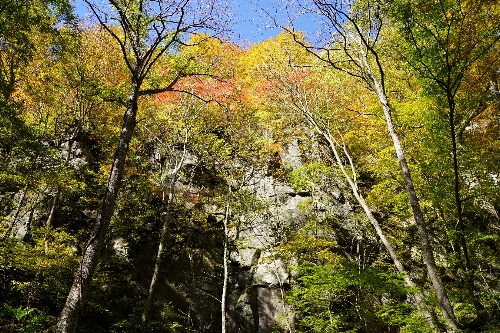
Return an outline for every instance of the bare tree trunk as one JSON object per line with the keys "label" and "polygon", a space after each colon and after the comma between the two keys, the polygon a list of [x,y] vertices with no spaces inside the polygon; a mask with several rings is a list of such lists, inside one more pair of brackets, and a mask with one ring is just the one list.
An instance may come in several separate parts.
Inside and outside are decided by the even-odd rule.
{"label": "bare tree trunk", "polygon": [[[141,330],[142,332],[146,332],[146,326],[149,319],[150,311],[155,292],[156,292],[160,275],[160,270],[163,265],[164,258],[168,233],[168,226],[172,205],[175,195],[175,187],[179,173],[183,165],[187,153],[186,146],[188,138],[187,130],[186,132],[182,156],[172,172],[168,195],[166,213],[162,228],[153,274],[151,279],[147,297],[141,319],[142,319]],[[169,170],[165,170],[167,173]]]}
{"label": "bare tree trunk", "polygon": [[467,272],[471,272],[471,265],[464,233],[463,213],[462,202],[460,195],[460,184],[458,162],[458,150],[456,133],[455,126],[455,102],[451,92],[447,92],[447,96],[449,108],[449,119],[450,133],[452,144],[453,169],[454,173],[454,196],[456,205],[457,223],[458,234],[460,243],[463,252],[465,263],[465,268]]}
{"label": "bare tree trunk", "polygon": [[[377,95],[383,110],[388,128],[402,172],[414,218],[419,232],[421,249],[426,267],[434,289],[449,332],[455,332],[458,327],[454,312],[439,274],[427,232],[424,217],[414,187],[407,161],[392,121],[391,108],[385,91],[385,73],[376,48],[376,44],[380,35],[380,30],[383,24],[383,19],[379,16],[378,9],[370,6],[365,9],[375,24],[369,24],[368,31],[364,31],[364,24],[360,24],[356,15],[349,11],[354,8],[336,2],[313,0],[313,3],[338,35],[338,49],[319,48],[323,51],[326,51],[326,55],[312,51],[313,47],[308,46],[294,35],[294,40],[304,47],[319,59],[332,67],[349,75],[363,80]],[[331,51],[342,51],[346,57],[343,62],[331,57]],[[372,64],[376,70],[377,79],[372,71]]]}
{"label": "bare tree trunk", "polygon": [[[376,231],[380,239],[390,256],[397,270],[402,273],[407,287],[415,288],[416,285],[406,271],[401,261],[397,255],[392,245],[386,237],[376,218],[373,215],[369,207],[361,194],[359,193],[357,184],[353,177],[355,177],[355,170],[353,162],[344,144],[343,147],[344,153],[348,159],[353,174],[352,178],[349,174],[344,166],[335,144],[335,140],[327,129],[325,130],[319,126],[312,114],[306,111],[303,111],[309,121],[323,138],[328,142],[330,149],[334,156],[337,164],[348,183],[351,188],[352,192],[356,199],[363,209],[368,219]],[[414,293],[413,298],[416,305],[420,310],[432,329],[435,329],[434,320],[425,303],[420,293]]]}
{"label": "bare tree trunk", "polygon": [[56,211],[58,203],[60,196],[60,194],[61,190],[59,186],[56,191],[56,193],[53,199],[50,212],[46,222],[44,226],[48,227],[52,226],[55,214],[55,209]]}
{"label": "bare tree trunk", "polygon": [[126,107],[119,142],[115,153],[106,191],[93,229],[83,254],[82,260],[57,326],[56,333],[73,333],[76,329],[80,312],[101,252],[113,213],[122,178],[127,153],[136,123],[139,96],[153,95],[173,90],[175,85],[181,77],[195,74],[186,74],[182,68],[164,87],[141,90],[141,85],[151,72],[158,61],[168,54],[174,46],[183,44],[181,36],[185,34],[203,29],[218,31],[224,25],[218,20],[211,21],[219,14],[217,1],[211,0],[201,2],[186,0],[156,1],[153,6],[146,5],[144,1],[125,1],[109,0],[109,6],[104,6],[96,1],[84,0],[100,25],[118,44],[125,64],[131,78],[131,91],[125,103]]}
{"label": "bare tree trunk", "polygon": [[[344,166],[336,147],[336,141],[333,137],[328,129],[320,125],[309,108],[310,104],[307,97],[300,97],[294,94],[301,90],[292,88],[290,93],[296,101],[292,102],[292,106],[305,116],[308,121],[327,142],[343,175],[349,184],[356,199],[363,209],[368,219],[376,231],[379,237],[389,254],[399,272],[403,274],[405,282],[408,287],[417,287],[411,279],[397,255],[392,245],[385,236],[378,222],[371,212],[369,207],[360,193],[356,183],[355,168],[351,158],[344,144],[343,145],[344,154],[348,158],[352,176],[349,175]],[[429,323],[430,327],[435,328],[434,322],[433,318],[420,294],[417,293],[413,295],[415,303]],[[376,79],[371,74],[369,64],[364,57],[365,62],[363,67],[371,80],[366,80],[373,88],[378,87]],[[432,253],[425,229],[424,230],[424,235],[428,245],[427,253]],[[399,144],[399,140],[396,140],[401,153],[402,150]],[[389,119],[392,129],[392,118]],[[446,292],[444,292],[447,300]],[[406,161],[403,162],[406,166]],[[431,256],[433,262],[433,257]]]}
{"label": "bare tree trunk", "polygon": [[458,230],[458,237],[464,258],[464,263],[463,267],[465,268],[465,282],[475,309],[479,314],[484,308],[479,297],[476,294],[476,289],[474,283],[474,279],[475,273],[471,262],[465,235],[465,226],[463,218],[463,209],[462,200],[460,194],[460,174],[458,162],[458,152],[457,135],[455,125],[455,100],[451,91],[447,91],[447,97],[449,109],[449,119],[450,133],[452,144],[453,170],[454,172],[454,195],[456,207],[456,213],[457,221],[456,225]]}
{"label": "bare tree trunk", "polygon": [[118,145],[115,152],[112,167],[103,200],[96,219],[95,225],[84,250],[80,265],[75,275],[74,281],[69,293],[56,328],[56,333],[75,333],[82,308],[92,280],[93,275],[98,263],[100,253],[104,245],[111,218],[113,214],[117,197],[121,184],[126,157],[132,136],[136,123],[136,115],[138,108],[139,85],[135,84],[128,98]]}
{"label": "bare tree trunk", "polygon": [[[56,193],[53,199],[50,212],[45,225],[47,227],[45,228],[50,228],[52,226],[55,214],[55,212],[57,208],[61,192],[61,190],[59,186],[58,185],[56,192]],[[44,242],[45,252],[47,255],[48,251],[48,242],[47,235],[46,233],[44,237]]]}
{"label": "bare tree trunk", "polygon": [[426,228],[425,221],[413,183],[405,155],[392,121],[391,109],[386,94],[372,75],[370,75],[372,80],[373,88],[379,99],[383,109],[390,135],[392,139],[398,160],[400,164],[415,222],[417,226],[419,234],[421,248],[424,262],[440,305],[443,316],[450,332],[454,332],[458,328],[455,315],[442,281],[436,264],[434,258],[433,250],[430,242]]}
{"label": "bare tree trunk", "polygon": [[226,303],[228,283],[228,225],[230,213],[231,197],[232,194],[231,189],[231,184],[229,184],[228,189],[227,201],[226,206],[224,220],[224,228],[223,260],[223,286],[221,298],[221,332],[224,333],[226,332]]}

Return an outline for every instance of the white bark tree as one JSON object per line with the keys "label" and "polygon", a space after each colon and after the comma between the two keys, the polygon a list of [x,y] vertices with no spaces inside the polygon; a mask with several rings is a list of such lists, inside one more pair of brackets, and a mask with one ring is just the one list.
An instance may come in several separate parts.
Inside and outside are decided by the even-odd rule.
{"label": "white bark tree", "polygon": [[[320,136],[325,140],[338,168],[351,189],[352,193],[363,210],[368,220],[375,230],[379,238],[393,262],[394,266],[403,276],[407,287],[414,289],[417,287],[404,267],[393,246],[387,238],[383,230],[359,190],[356,175],[356,169],[352,158],[347,149],[345,142],[340,142],[331,134],[331,130],[327,124],[323,124],[317,115],[321,107],[320,102],[314,100],[314,97],[308,96],[307,89],[298,84],[293,84],[284,81],[276,75],[281,88],[278,93],[283,96],[282,103],[290,110],[302,115]],[[431,328],[435,329],[433,317],[429,311],[420,293],[416,292],[409,296],[425,318]],[[345,166],[344,160],[348,161],[349,171]],[[300,83],[300,79],[295,81]]]}
{"label": "white bark tree", "polygon": [[162,219],[162,226],[159,245],[155,261],[154,270],[151,279],[146,301],[142,315],[142,331],[145,332],[149,318],[153,298],[157,290],[160,274],[161,267],[163,266],[167,248],[167,242],[169,230],[169,225],[173,202],[176,194],[176,186],[179,174],[184,164],[187,155],[188,129],[185,129],[185,133],[183,145],[183,149],[179,156],[173,153],[168,164],[162,171],[162,178],[169,178],[167,198],[167,205],[166,210]]}
{"label": "white bark tree", "polygon": [[441,310],[449,332],[455,332],[458,327],[455,315],[437,268],[433,251],[427,231],[426,224],[414,186],[410,170],[398,134],[395,129],[392,116],[392,109],[387,95],[385,70],[380,58],[377,47],[382,29],[383,21],[376,3],[346,0],[336,1],[312,0],[307,2],[309,6],[303,8],[318,17],[324,22],[331,39],[323,46],[312,46],[295,37],[297,35],[289,28],[285,28],[292,33],[297,42],[307,49],[321,61],[333,68],[346,73],[363,81],[378,97],[401,169],[414,219],[417,226],[420,240],[420,247],[429,278],[435,291]]}

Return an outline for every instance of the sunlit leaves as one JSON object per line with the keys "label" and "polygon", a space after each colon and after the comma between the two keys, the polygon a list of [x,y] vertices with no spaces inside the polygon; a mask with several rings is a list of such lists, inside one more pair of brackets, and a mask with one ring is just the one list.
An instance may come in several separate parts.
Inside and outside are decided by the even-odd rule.
{"label": "sunlit leaves", "polygon": [[54,27],[59,23],[58,20],[74,20],[72,9],[68,1],[62,0],[38,1],[3,1],[0,7],[0,92],[4,98],[8,99],[14,90],[19,77],[23,71],[23,67],[33,56],[39,50],[38,45],[40,39],[52,38],[54,51],[60,45],[57,39],[57,29]]}
{"label": "sunlit leaves", "polygon": [[[298,313],[298,326],[310,332],[335,332],[371,328],[386,324],[404,325],[412,311],[411,307],[404,304],[391,303],[386,301],[386,305],[381,302],[381,297],[404,295],[405,289],[402,280],[395,275],[388,274],[376,268],[362,269],[349,262],[342,260],[334,264],[319,265],[307,260],[295,268],[296,272],[295,280],[291,290],[287,296],[287,300]],[[412,328],[416,328],[415,324],[417,320],[413,319]],[[372,312],[377,312],[376,317]],[[391,312],[391,316],[386,315]]]}

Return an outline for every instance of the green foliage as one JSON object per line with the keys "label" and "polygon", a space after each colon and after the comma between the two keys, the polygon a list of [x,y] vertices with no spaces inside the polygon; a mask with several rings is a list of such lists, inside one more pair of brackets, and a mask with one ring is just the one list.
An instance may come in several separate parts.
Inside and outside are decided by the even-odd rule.
{"label": "green foliage", "polygon": [[[18,75],[22,72],[23,68],[36,52],[37,48],[39,33],[56,37],[58,21],[71,21],[75,18],[72,12],[72,8],[69,1],[65,0],[38,0],[36,1],[3,1],[0,6],[0,38],[2,42],[0,46],[0,60],[3,64],[0,68],[0,92],[5,99],[10,98],[18,79]],[[58,46],[57,41],[53,46],[55,50]]]}
{"label": "green foliage", "polygon": [[319,188],[324,181],[325,177],[332,177],[333,173],[330,167],[321,162],[315,162],[310,163],[304,166],[299,167],[293,170],[289,174],[289,179],[292,185],[296,191],[313,191]]}
{"label": "green foliage", "polygon": [[398,169],[398,165],[394,158],[395,153],[393,147],[389,147],[379,151],[377,154],[377,161],[372,165],[371,170],[377,181],[375,185],[371,189],[367,197],[367,201],[371,204],[399,217],[403,218],[410,213],[409,209],[408,196],[405,190],[404,182],[402,178],[401,173]]}
{"label": "green foliage", "polygon": [[[42,332],[48,330],[56,315],[60,304],[64,301],[71,276],[78,263],[78,259],[75,252],[75,239],[64,231],[45,228],[35,228],[30,232],[30,237],[23,240],[4,236],[0,241],[0,268],[2,272],[0,283],[0,297],[5,300],[3,308],[0,312],[0,326],[12,327],[17,332]],[[5,235],[4,229],[0,232]]]}
{"label": "green foliage", "polygon": [[306,261],[293,269],[296,273],[291,291],[287,295],[287,301],[297,313],[299,319],[297,324],[299,329],[308,332],[352,332],[360,330],[371,332],[392,329],[399,326],[402,332],[426,332],[428,328],[423,318],[418,316],[412,306],[401,301],[407,291],[401,277],[395,274],[389,273],[375,267],[363,268],[345,260],[341,260],[334,264],[319,265]]}
{"label": "green foliage", "polygon": [[8,103],[1,99],[0,102],[0,190],[8,192],[12,192],[19,189],[26,184],[25,178],[23,176],[23,172],[19,166],[20,162],[24,159],[29,158],[32,154],[33,149],[36,144],[35,137],[33,134],[33,129],[28,126],[19,116],[20,110],[19,106],[12,103]]}
{"label": "green foliage", "polygon": [[26,308],[20,307],[15,308],[5,303],[3,307],[0,311],[0,328],[4,329],[21,333],[33,333],[48,332],[54,318],[38,308],[29,307]]}
{"label": "green foliage", "polygon": [[500,27],[497,19],[499,14],[497,5],[489,1],[469,1],[463,2],[451,0],[430,3],[426,1],[414,0],[399,0],[394,2],[388,7],[390,14],[395,19],[395,24],[400,30],[404,38],[400,43],[406,53],[405,58],[410,66],[414,69],[438,91],[448,89],[454,96],[459,88],[464,77],[474,62],[487,55],[498,41],[498,31]]}
{"label": "green foliage", "polygon": [[304,261],[311,261],[316,259],[328,262],[336,262],[339,260],[339,256],[334,253],[333,250],[336,246],[336,242],[318,238],[302,232],[293,236],[291,240],[280,246],[276,250],[280,256],[288,260],[298,260],[300,263]]}

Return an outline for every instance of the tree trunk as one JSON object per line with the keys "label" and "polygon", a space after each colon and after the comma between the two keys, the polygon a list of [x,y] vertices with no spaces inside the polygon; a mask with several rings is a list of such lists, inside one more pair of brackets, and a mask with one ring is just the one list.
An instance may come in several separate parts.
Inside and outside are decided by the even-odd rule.
{"label": "tree trunk", "polygon": [[226,303],[228,283],[228,226],[230,211],[230,205],[232,192],[231,191],[231,184],[228,187],[228,193],[226,206],[224,220],[223,219],[224,226],[224,230],[223,255],[223,286],[221,298],[221,333],[226,333]]}
{"label": "tree trunk", "polygon": [[462,248],[463,253],[465,262],[465,268],[467,272],[471,272],[471,265],[469,257],[468,250],[464,233],[463,213],[462,202],[460,195],[460,185],[458,163],[458,152],[454,118],[455,116],[455,102],[450,91],[448,94],[449,114],[449,119],[450,133],[452,144],[453,169],[454,173],[454,196],[456,205],[457,223],[458,233],[460,244]]}
{"label": "tree trunk", "polygon": [[449,109],[449,119],[450,133],[452,144],[453,167],[454,175],[454,195],[456,207],[456,213],[457,221],[456,225],[458,230],[458,237],[464,258],[465,278],[465,282],[473,304],[475,308],[476,312],[480,313],[484,308],[479,297],[476,294],[476,289],[474,283],[474,275],[475,275],[469,255],[467,243],[465,236],[465,227],[463,219],[463,211],[462,200],[460,194],[460,176],[458,162],[458,151],[457,136],[455,126],[455,102],[454,97],[451,91],[447,91],[447,97]]}
{"label": "tree trunk", "polygon": [[[188,138],[187,131],[186,132],[182,156],[172,172],[172,178],[170,182],[165,219],[163,223],[158,250],[153,273],[150,284],[146,301],[142,315],[141,332],[146,332],[146,326],[149,319],[150,311],[154,295],[157,288],[160,275],[160,270],[163,265],[165,254],[166,244],[168,233],[168,226],[173,200],[175,196],[175,187],[179,173],[183,165],[187,152],[186,146]],[[166,170],[163,172],[167,172],[170,170]]]}
{"label": "tree trunk", "polygon": [[[359,193],[357,185],[353,179],[348,173],[345,168],[335,145],[335,141],[329,132],[322,129],[317,123],[310,113],[305,113],[309,121],[323,137],[328,142],[330,149],[334,156],[337,164],[341,170],[342,173],[351,188],[352,192],[356,199],[363,209],[368,219],[376,231],[382,243],[386,249],[398,271],[404,275],[404,280],[407,287],[414,288],[417,286],[416,285],[406,271],[402,263],[396,253],[392,245],[386,237],[376,218],[373,215],[369,207],[361,194]],[[412,295],[415,304],[420,310],[432,329],[435,329],[434,320],[419,292]],[[353,162],[344,145],[344,152],[349,161],[352,171],[355,172]]]}
{"label": "tree trunk", "polygon": [[449,332],[453,332],[458,328],[454,312],[439,274],[426,228],[424,217],[418,200],[404,152],[393,124],[390,105],[387,96],[374,77],[370,75],[372,86],[378,97],[382,106],[389,132],[393,142],[397,157],[399,161],[407,191],[415,222],[418,229],[420,241],[420,245],[425,265],[438,299],[445,322],[449,329]]}
{"label": "tree trunk", "polygon": [[67,298],[66,303],[63,309],[56,328],[56,333],[75,333],[77,327],[80,314],[92,280],[93,275],[99,260],[100,253],[104,245],[111,218],[113,214],[117,197],[121,184],[126,157],[134,129],[136,125],[136,116],[138,108],[139,84],[134,84],[133,88],[128,98],[118,145],[114,157],[112,166],[103,200],[96,219],[95,225],[84,250],[80,265],[75,275],[74,281]]}
{"label": "tree trunk", "polygon": [[[457,328],[457,322],[435,262],[433,252],[426,229],[425,222],[404,153],[392,121],[391,110],[385,88],[385,74],[378,54],[375,48],[383,20],[378,21],[378,15],[374,15],[377,24],[370,25],[367,32],[364,27],[366,22],[360,24],[359,17],[349,11],[354,8],[349,6],[341,6],[335,2],[321,1],[312,1],[332,25],[332,27],[338,34],[339,41],[338,46],[344,52],[348,59],[347,61],[339,61],[331,59],[329,49],[324,57],[313,52],[320,59],[335,68],[357,78],[361,78],[377,95],[382,106],[389,132],[393,142],[402,172],[414,218],[419,232],[421,249],[426,267],[434,288],[449,332],[455,332]],[[371,68],[372,64],[376,68],[379,79],[374,76]],[[310,47],[299,41],[300,44],[310,51]],[[344,67],[343,63],[352,64]],[[370,6],[367,13],[371,14]],[[348,27],[348,24],[352,26],[353,30]],[[319,49],[323,51],[324,47]],[[381,8],[377,7],[377,11]]]}
{"label": "tree trunk", "polygon": [[46,222],[45,225],[48,228],[52,226],[55,214],[59,200],[61,191],[60,187],[58,187],[54,196],[52,203],[50,212]]}
{"label": "tree trunk", "polygon": [[[46,229],[48,229],[52,226],[55,214],[58,204],[61,192],[61,190],[59,186],[58,185],[56,192],[56,193],[53,199],[50,212],[45,225]],[[44,240],[45,254],[49,253],[48,252],[48,244],[47,233],[45,233]]]}

